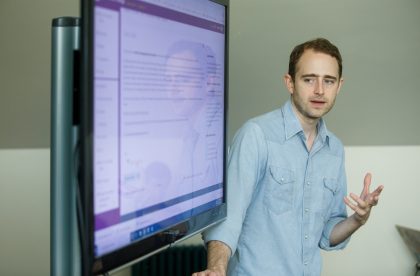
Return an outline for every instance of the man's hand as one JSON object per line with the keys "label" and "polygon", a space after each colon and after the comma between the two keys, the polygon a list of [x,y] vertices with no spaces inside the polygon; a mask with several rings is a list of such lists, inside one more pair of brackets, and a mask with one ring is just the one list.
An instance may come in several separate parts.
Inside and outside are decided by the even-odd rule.
{"label": "man's hand", "polygon": [[344,200],[345,204],[355,212],[353,216],[356,221],[361,225],[365,224],[369,217],[370,213],[372,207],[378,205],[379,197],[384,187],[385,186],[381,185],[372,192],[370,192],[371,179],[372,177],[370,173],[367,173],[364,179],[364,187],[359,197],[355,193],[350,193],[349,197],[345,197]]}
{"label": "man's hand", "polygon": [[226,276],[226,271],[227,265],[231,254],[231,250],[228,245],[220,241],[212,240],[207,245],[207,269],[204,271],[193,273],[192,276]]}
{"label": "man's hand", "polygon": [[208,269],[204,271],[193,273],[192,276],[224,276],[226,275],[224,270],[223,268],[221,269],[213,268],[215,269]]}
{"label": "man's hand", "polygon": [[350,208],[356,212],[353,215],[344,220],[340,222],[334,227],[330,236],[330,244],[334,246],[342,242],[349,237],[368,220],[370,213],[372,207],[378,204],[380,194],[384,188],[382,184],[372,192],[370,192],[371,178],[371,174],[367,173],[364,179],[364,186],[360,196],[350,193],[350,198],[346,197],[344,199],[345,204]]}

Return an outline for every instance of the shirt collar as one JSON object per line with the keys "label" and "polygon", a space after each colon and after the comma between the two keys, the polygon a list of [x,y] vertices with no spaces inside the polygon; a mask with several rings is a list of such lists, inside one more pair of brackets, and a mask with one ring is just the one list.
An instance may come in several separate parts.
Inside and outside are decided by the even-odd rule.
{"label": "shirt collar", "polygon": [[[292,107],[290,98],[282,107],[282,111],[284,120],[285,134],[285,139],[287,140],[299,133],[303,134],[303,130],[301,125]],[[318,135],[321,139],[322,143],[329,142],[329,133],[326,126],[325,122],[322,117],[318,123],[317,127]]]}
{"label": "shirt collar", "polygon": [[321,139],[323,144],[326,143],[329,145],[329,134],[328,130],[326,126],[326,124],[323,118],[321,118],[317,125],[318,129],[318,134]]}

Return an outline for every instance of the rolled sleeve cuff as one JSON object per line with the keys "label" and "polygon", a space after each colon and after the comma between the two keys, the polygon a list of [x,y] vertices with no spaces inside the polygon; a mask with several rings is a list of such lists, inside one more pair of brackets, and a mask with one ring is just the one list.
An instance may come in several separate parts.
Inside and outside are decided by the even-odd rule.
{"label": "rolled sleeve cuff", "polygon": [[211,241],[220,241],[226,244],[231,250],[231,257],[233,256],[237,246],[237,235],[234,235],[234,233],[225,230],[221,230],[219,225],[210,228],[206,230],[202,233],[202,237],[205,243],[206,244]]}
{"label": "rolled sleeve cuff", "polygon": [[334,246],[331,246],[330,241],[330,237],[333,230],[336,225],[340,222],[346,219],[341,217],[340,217],[338,218],[333,218],[328,221],[324,228],[321,239],[319,244],[320,248],[327,251],[338,250],[344,249],[348,243],[350,239],[350,237],[345,240],[342,242]]}

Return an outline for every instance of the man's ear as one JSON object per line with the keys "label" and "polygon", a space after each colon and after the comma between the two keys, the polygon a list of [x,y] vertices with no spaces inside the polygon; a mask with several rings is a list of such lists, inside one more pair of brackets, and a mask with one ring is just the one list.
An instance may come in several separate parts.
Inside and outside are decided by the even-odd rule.
{"label": "man's ear", "polygon": [[286,74],[283,79],[284,79],[284,82],[287,89],[291,95],[293,94],[294,90],[294,82],[292,77],[288,74]]}
{"label": "man's ear", "polygon": [[343,84],[344,83],[344,79],[342,77],[339,82],[339,86],[337,92],[337,96],[340,92]]}

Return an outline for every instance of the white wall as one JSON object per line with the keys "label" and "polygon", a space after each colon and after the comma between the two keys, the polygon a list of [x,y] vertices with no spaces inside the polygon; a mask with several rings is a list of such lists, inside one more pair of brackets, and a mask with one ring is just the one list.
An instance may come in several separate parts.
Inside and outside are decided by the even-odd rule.
{"label": "white wall", "polygon": [[0,232],[0,275],[49,275],[49,236],[50,232],[49,213],[49,150],[0,150],[0,219],[1,223]]}
{"label": "white wall", "polygon": [[[17,150],[0,150],[0,275],[8,276],[33,275],[37,276],[50,275],[50,153],[49,149],[19,149]],[[130,269],[125,269],[114,276],[130,276]]]}
{"label": "white wall", "polygon": [[[373,211],[369,222],[353,236],[346,250],[325,253],[323,276],[351,275],[368,276],[413,276],[415,260],[406,247],[395,229],[395,223],[420,230],[420,210],[418,203],[420,171],[418,167],[420,163],[420,146],[410,146],[400,147],[389,146],[387,147],[346,147],[346,164],[349,184],[347,190],[358,193],[361,191],[364,173],[368,171],[373,174],[373,185],[385,184],[380,203]],[[49,213],[49,149],[30,149],[28,150],[0,150],[0,218],[1,224],[0,233],[0,275],[49,275],[50,232]],[[199,235],[183,243],[200,243]],[[130,275],[130,270],[126,269],[115,275],[124,276]]]}
{"label": "white wall", "polygon": [[346,147],[346,166],[348,178],[348,191],[360,193],[365,172],[370,171],[373,175],[373,183],[375,187],[380,184],[385,185],[379,204],[375,207],[367,224],[356,233],[345,250],[324,253],[324,268],[323,276],[333,276],[337,275],[344,276],[356,275],[365,276],[375,275],[382,276],[412,276],[415,272],[414,266],[416,262],[414,257],[406,247],[395,228],[397,224],[420,230],[420,208],[419,203],[420,187],[419,183],[420,175],[420,146],[410,146],[390,147]]}

